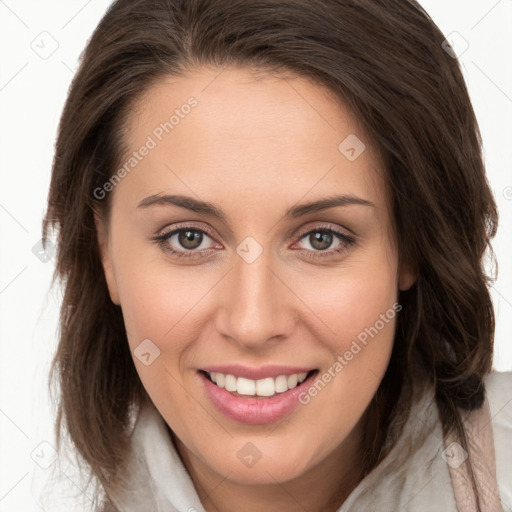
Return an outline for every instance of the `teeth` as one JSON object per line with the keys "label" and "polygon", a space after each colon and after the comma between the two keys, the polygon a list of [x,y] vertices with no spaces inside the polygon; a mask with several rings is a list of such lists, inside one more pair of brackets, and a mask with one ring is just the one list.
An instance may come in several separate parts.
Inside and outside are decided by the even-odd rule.
{"label": "teeth", "polygon": [[287,380],[288,388],[291,389],[292,389],[297,386],[298,380],[298,376],[297,374],[293,374],[293,375],[288,376]]}
{"label": "teeth", "polygon": [[216,379],[215,381],[218,386],[222,388],[224,388],[225,384],[225,375],[223,374],[217,373],[216,375]]}
{"label": "teeth", "polygon": [[209,375],[211,380],[218,386],[232,392],[236,392],[241,395],[252,396],[271,397],[277,393],[281,393],[294,388],[305,380],[307,376],[307,372],[287,376],[281,375],[275,378],[270,377],[258,380],[257,381],[241,377],[236,378],[235,376],[229,374],[227,375],[217,372],[211,372]]}
{"label": "teeth", "polygon": [[262,396],[267,397],[273,396],[276,392],[275,386],[275,382],[273,378],[267,378],[256,381],[255,392],[258,396]]}
{"label": "teeth", "polygon": [[308,374],[309,373],[306,372],[298,374],[298,383],[302,383],[306,378]]}
{"label": "teeth", "polygon": [[236,392],[237,390],[237,379],[232,375],[226,375],[225,378],[225,386],[224,386],[226,390],[232,392]]}
{"label": "teeth", "polygon": [[250,395],[254,396],[256,393],[256,382],[253,380],[248,379],[240,377],[237,380],[237,392],[242,395]]}
{"label": "teeth", "polygon": [[275,379],[275,392],[280,393],[288,390],[287,377],[283,375],[281,375]]}

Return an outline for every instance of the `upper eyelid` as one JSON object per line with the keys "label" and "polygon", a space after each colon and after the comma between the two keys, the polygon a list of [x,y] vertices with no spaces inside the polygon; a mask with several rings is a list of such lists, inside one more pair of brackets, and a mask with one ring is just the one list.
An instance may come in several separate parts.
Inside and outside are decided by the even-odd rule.
{"label": "upper eyelid", "polygon": [[156,238],[161,238],[172,234],[173,235],[181,231],[186,231],[187,229],[195,231],[202,232],[209,236],[211,239],[220,244],[214,234],[208,228],[201,226],[196,226],[192,221],[190,222],[177,223],[176,225],[167,226],[161,229],[157,233]]}
{"label": "upper eyelid", "polygon": [[[336,227],[330,223],[324,223],[316,226],[312,226],[300,230],[294,235],[301,237],[311,232],[325,230],[331,230],[334,232],[338,232],[347,231],[351,233],[347,228],[341,227]],[[346,236],[352,237],[352,235],[347,234]]]}
{"label": "upper eyelid", "polygon": [[183,225],[179,224],[175,226],[168,226],[163,228],[158,232],[158,236],[164,236],[171,233],[178,232],[183,230],[187,230],[187,229],[206,233],[206,234],[212,238],[214,237],[207,228],[197,226],[188,223],[184,223]]}

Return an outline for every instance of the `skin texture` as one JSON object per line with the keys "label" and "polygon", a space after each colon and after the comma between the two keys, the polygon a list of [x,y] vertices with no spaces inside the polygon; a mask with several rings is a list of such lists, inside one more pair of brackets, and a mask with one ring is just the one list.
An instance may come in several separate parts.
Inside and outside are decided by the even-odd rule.
{"label": "skin texture", "polygon": [[[149,134],[192,96],[199,102],[160,142],[136,165],[113,190],[110,219],[96,218],[105,273],[112,300],[122,308],[131,352],[146,338],[160,349],[160,355],[147,367],[135,356],[134,363],[148,394],[173,432],[176,445],[207,511],[306,510],[314,511],[335,510],[358,482],[362,415],[373,397],[387,368],[393,343],[395,320],[390,320],[307,405],[299,405],[282,421],[264,425],[247,425],[233,421],[218,411],[206,394],[197,370],[213,364],[240,364],[253,367],[275,364],[328,370],[363,330],[371,326],[396,303],[399,291],[412,285],[411,273],[399,269],[388,196],[378,159],[350,111],[327,89],[302,77],[257,74],[247,68],[197,68],[180,77],[160,79],[135,104],[126,124],[126,159],[146,142]],[[168,253],[153,238],[185,223],[186,228],[207,230],[194,258],[181,258]],[[170,204],[138,208],[140,201],[155,194],[181,194],[213,203],[226,214],[225,221]],[[345,205],[287,220],[283,215],[289,207],[334,195],[347,193],[372,202],[375,206]],[[323,252],[306,232],[319,227],[333,227],[356,239],[354,246],[335,237]],[[337,147],[351,133],[366,143],[366,150],[352,162]],[[264,251],[250,264],[237,253],[236,248],[250,235]],[[243,464],[236,454],[248,441],[256,446],[262,457],[252,468]],[[178,251],[187,252],[176,235],[165,243]]]}

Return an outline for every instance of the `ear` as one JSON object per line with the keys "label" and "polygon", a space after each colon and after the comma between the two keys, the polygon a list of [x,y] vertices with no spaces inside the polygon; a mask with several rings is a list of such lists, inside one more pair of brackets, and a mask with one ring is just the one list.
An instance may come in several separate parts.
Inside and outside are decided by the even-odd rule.
{"label": "ear", "polygon": [[416,272],[412,269],[410,265],[402,265],[399,273],[398,286],[400,291],[405,291],[412,287],[415,282],[416,282],[417,278]]}
{"label": "ear", "polygon": [[106,222],[98,211],[94,210],[94,216],[99,250],[103,268],[111,300],[115,305],[120,305],[120,303],[117,286],[113,270],[111,257],[108,231],[108,227]]}

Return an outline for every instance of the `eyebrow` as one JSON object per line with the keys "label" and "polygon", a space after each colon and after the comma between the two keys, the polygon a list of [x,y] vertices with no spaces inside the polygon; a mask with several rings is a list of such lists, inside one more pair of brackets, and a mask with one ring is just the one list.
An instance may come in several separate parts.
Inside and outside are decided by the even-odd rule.
{"label": "eyebrow", "polygon": [[[217,218],[224,221],[226,217],[222,210],[211,203],[199,200],[188,196],[178,195],[167,195],[155,194],[145,198],[138,204],[137,208],[146,208],[156,206],[172,205]],[[328,197],[315,201],[293,206],[288,209],[285,213],[285,218],[292,219],[339,206],[358,205],[371,207],[375,207],[374,202],[348,194],[342,194]]]}

